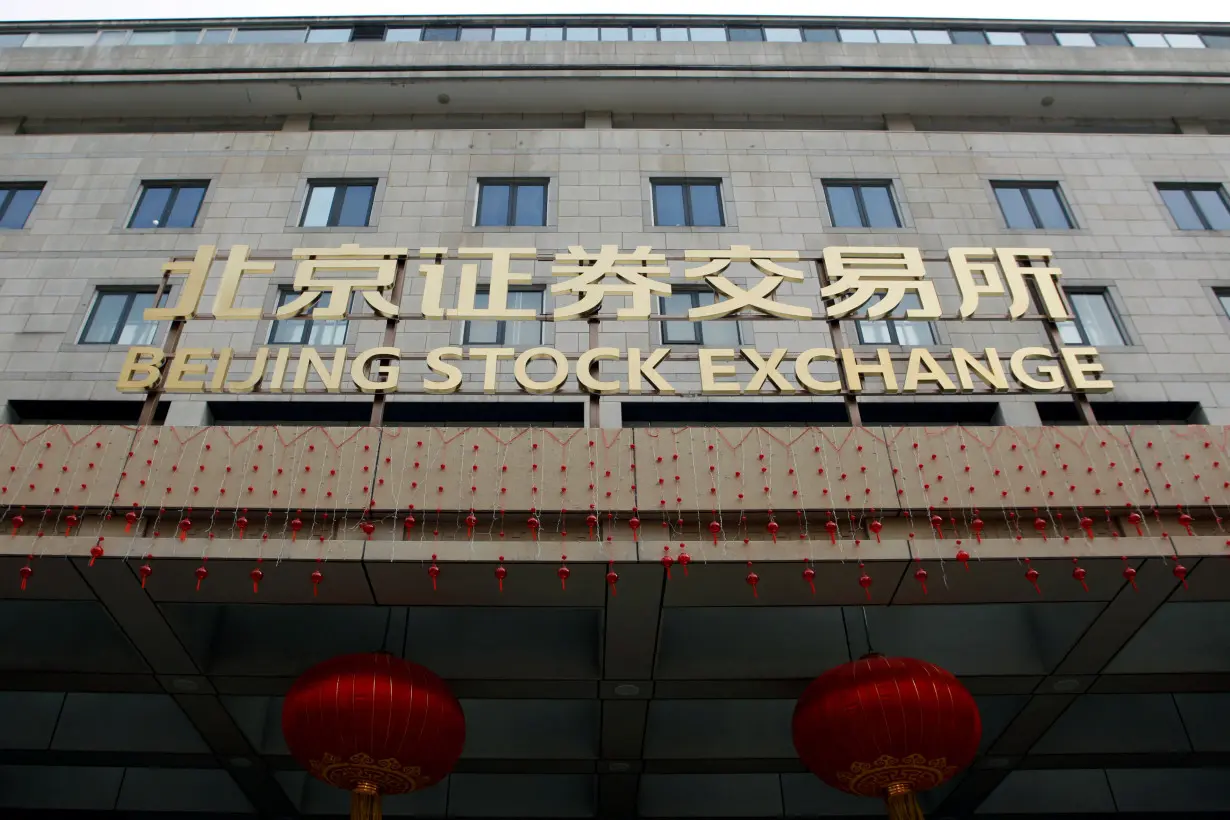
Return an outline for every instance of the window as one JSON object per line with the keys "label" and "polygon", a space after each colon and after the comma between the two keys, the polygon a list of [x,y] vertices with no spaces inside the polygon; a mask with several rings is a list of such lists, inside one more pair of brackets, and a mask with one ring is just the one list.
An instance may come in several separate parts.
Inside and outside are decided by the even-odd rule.
{"label": "window", "polygon": [[694,27],[690,29],[690,39],[694,42],[723,42],[727,40],[726,29],[718,27]]}
{"label": "window", "polygon": [[98,35],[97,30],[87,32],[38,32],[30,34],[24,42],[24,47],[83,47],[93,45]]}
{"label": "window", "polygon": [[349,42],[352,37],[352,29],[348,28],[314,28],[309,30],[307,37],[307,43],[340,43]]}
{"label": "window", "polygon": [[507,226],[546,226],[547,191],[548,183],[544,180],[480,180],[475,225],[484,227]]}
{"label": "window", "polygon": [[375,181],[318,181],[310,183],[307,197],[300,223],[302,227],[364,227],[369,225],[375,188]]}
{"label": "window", "polygon": [[1193,34],[1166,34],[1165,37],[1169,45],[1175,48],[1204,48],[1205,44],[1199,35]]}
{"label": "window", "polygon": [[1046,182],[1038,183],[994,182],[993,189],[1009,229],[1072,229],[1074,225],[1061,197],[1058,184]]}
{"label": "window", "polygon": [[144,182],[141,193],[128,225],[130,229],[192,228],[195,223],[208,183],[204,182]]}
{"label": "window", "polygon": [[986,36],[991,45],[1004,46],[1018,46],[1025,45],[1025,41],[1023,35],[1019,32],[988,31]]}
{"label": "window", "polygon": [[1169,46],[1163,34],[1157,33],[1140,33],[1135,32],[1127,34],[1132,45],[1136,47],[1153,48],[1165,48]]}
{"label": "window", "polygon": [[827,28],[810,28],[802,30],[805,42],[838,42],[838,34],[836,29]]}
{"label": "window", "polygon": [[1131,46],[1127,35],[1121,32],[1094,32],[1092,36],[1097,46]]}
{"label": "window", "polygon": [[0,229],[20,229],[24,227],[43,188],[43,183],[37,183],[31,184],[21,183],[19,184],[0,184]]}
{"label": "window", "polygon": [[[1203,44],[1210,48],[1230,49],[1230,35],[1225,35],[1205,34],[1203,37]],[[1173,46],[1175,45],[1174,38],[1180,36],[1196,36],[1199,40],[1199,35],[1166,35],[1167,41]]]}
{"label": "window", "polygon": [[461,28],[459,40],[464,41],[492,41],[494,36],[494,29],[490,27]]}
{"label": "window", "polygon": [[225,44],[229,43],[234,31],[233,29],[205,29],[201,38],[201,44]]}
{"label": "window", "polygon": [[983,45],[987,44],[987,38],[985,33],[981,31],[963,30],[955,30],[951,32],[952,41],[954,44],[967,45]]}
{"label": "window", "polygon": [[1223,185],[1214,183],[1208,184],[1158,184],[1158,189],[1177,226],[1183,230],[1230,230],[1230,208]]}
{"label": "window", "polygon": [[192,29],[190,30],[142,30],[133,32],[128,41],[128,45],[174,45],[197,44],[201,33],[200,29]]}
{"label": "window", "polygon": [[729,40],[733,42],[762,41],[765,39],[762,29],[758,27],[737,27],[733,26],[728,29]]}
{"label": "window", "polygon": [[1026,44],[1031,45],[1057,45],[1057,41],[1053,33],[1045,31],[1026,31],[1023,33]]}
{"label": "window", "polygon": [[[706,322],[681,321],[662,321],[662,344],[694,344],[733,348],[741,344],[737,320],[714,320]],[[661,314],[669,316],[686,316],[691,308],[713,304],[716,296],[712,291],[686,290],[675,290],[671,295],[659,298]]]}
{"label": "window", "polygon": [[604,27],[600,29],[600,37],[602,41],[629,41],[629,29],[626,27]]}
{"label": "window", "polygon": [[764,30],[766,42],[801,42],[803,37],[799,28],[767,28]]}
{"label": "window", "polygon": [[[859,320],[855,322],[860,344],[885,344],[909,346],[931,345],[937,343],[931,323],[901,319],[888,319],[884,320]],[[898,304],[889,314],[894,317],[903,317],[907,310],[922,308],[921,301],[916,293],[906,293]],[[879,301],[884,295],[878,293],[864,305],[868,309]]]}
{"label": "window", "polygon": [[654,221],[655,226],[677,226],[700,227],[725,225],[720,193],[720,181],[655,181],[652,186]]}
{"label": "window", "polygon": [[523,41],[527,40],[528,34],[528,29],[524,27],[497,27],[494,32],[494,41]]}
{"label": "window", "polygon": [[422,30],[422,41],[458,41],[459,31],[458,27],[429,27]]}
{"label": "window", "polygon": [[1057,32],[1056,36],[1060,45],[1067,47],[1092,47],[1096,45],[1092,35],[1086,32]]}
{"label": "window", "polygon": [[[329,320],[313,320],[309,318],[275,319],[270,329],[269,344],[340,346],[344,346],[348,324],[347,319]],[[281,288],[278,293],[277,308],[283,307],[302,294],[288,288]]]}
{"label": "window", "polygon": [[1230,318],[1230,289],[1218,289],[1214,291],[1214,293],[1218,300],[1222,308],[1226,313],[1228,318]]}
{"label": "window", "polygon": [[131,345],[147,345],[153,342],[157,333],[157,323],[144,321],[144,311],[155,306],[155,290],[104,290],[97,293],[79,340],[80,344]]}
{"label": "window", "polygon": [[876,30],[876,36],[879,43],[886,44],[912,44],[914,41],[913,33],[908,30],[901,30],[890,29],[886,30]]}
{"label": "window", "polygon": [[[542,343],[542,325],[540,321],[519,320],[515,321],[466,321],[463,334],[463,344],[526,347],[538,345]],[[537,314],[543,313],[543,292],[539,290],[509,290],[507,304],[510,309],[531,309]],[[475,294],[475,308],[486,309],[489,304],[489,292],[480,291]]]}
{"label": "window", "polygon": [[566,30],[566,39],[570,41],[597,41],[599,38],[599,31],[597,27],[577,27],[569,26]]}
{"label": "window", "polygon": [[421,28],[389,28],[385,35],[386,42],[416,42],[420,40],[422,32]]}
{"label": "window", "polygon": [[305,42],[307,33],[305,29],[238,29],[232,41],[235,44],[297,44]]}
{"label": "window", "polygon": [[559,41],[563,40],[564,30],[558,27],[539,27],[530,29],[530,41]]}
{"label": "window", "polygon": [[866,29],[840,29],[839,33],[841,41],[847,43],[873,43],[877,42],[874,30]]}
{"label": "window", "polygon": [[949,44],[953,42],[949,32],[945,30],[916,30],[913,32],[916,42],[923,44]]}
{"label": "window", "polygon": [[902,226],[893,199],[890,182],[855,183],[851,182],[825,182],[824,187],[833,227],[893,228]]}
{"label": "window", "polygon": [[1077,345],[1107,346],[1126,345],[1125,337],[1105,289],[1094,290],[1066,290],[1074,321],[1057,323],[1061,338],[1065,344]]}

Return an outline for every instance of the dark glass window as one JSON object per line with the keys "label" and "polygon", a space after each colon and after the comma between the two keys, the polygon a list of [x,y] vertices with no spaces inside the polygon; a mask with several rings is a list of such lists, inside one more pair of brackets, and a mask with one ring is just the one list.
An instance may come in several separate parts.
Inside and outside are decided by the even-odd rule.
{"label": "dark glass window", "polygon": [[1008,227],[1012,229],[1072,229],[1074,225],[1063,202],[1057,183],[1035,183],[995,182],[993,187]]}
{"label": "dark glass window", "polygon": [[1082,290],[1066,290],[1074,320],[1057,324],[1063,343],[1071,345],[1118,346],[1126,344],[1125,336],[1105,288]]}
{"label": "dark glass window", "polygon": [[[737,321],[723,319],[703,322],[686,320],[662,321],[662,344],[691,344],[733,348],[741,344]],[[659,298],[661,315],[676,316],[687,316],[691,308],[713,304],[716,295],[711,291],[687,290],[675,290],[671,295]]]}
{"label": "dark glass window", "polygon": [[368,227],[376,184],[372,181],[353,182],[349,181],[319,181],[310,183],[307,197],[300,223],[302,227]]}
{"label": "dark glass window", "polygon": [[1031,45],[1057,45],[1057,41],[1053,32],[1039,31],[1025,31],[1023,34],[1026,44]]}
{"label": "dark glass window", "polygon": [[893,199],[890,182],[825,182],[824,186],[832,222],[834,227],[862,227],[877,228],[900,227],[901,223]]}
{"label": "dark glass window", "polygon": [[459,29],[456,27],[428,27],[423,30],[422,37],[422,41],[457,41],[459,34]]}
{"label": "dark glass window", "polygon": [[729,40],[737,42],[756,41],[764,41],[764,34],[762,29],[758,27],[738,27],[732,26],[728,28]]}
{"label": "dark glass window", "polygon": [[19,183],[15,184],[0,184],[0,228],[7,229],[20,229],[24,227],[43,188],[43,183]]}
{"label": "dark glass window", "polygon": [[953,44],[978,45],[982,45],[987,44],[987,39],[985,33],[981,31],[963,30],[952,30],[951,35]]}
{"label": "dark glass window", "polygon": [[1202,34],[1205,45],[1210,48],[1230,49],[1230,35]]}
{"label": "dark glass window", "polygon": [[[348,324],[347,319],[329,320],[314,320],[309,318],[275,319],[270,329],[269,344],[301,345],[344,346]],[[282,307],[302,294],[284,287],[278,291],[277,309]]]}
{"label": "dark glass window", "polygon": [[1226,289],[1218,289],[1214,291],[1222,308],[1226,313],[1228,318],[1230,318],[1230,290]]}
{"label": "dark glass window", "polygon": [[[542,341],[542,325],[540,321],[519,320],[515,321],[467,321],[464,328],[463,345],[492,345],[519,348],[539,345]],[[539,290],[509,290],[507,304],[510,309],[531,309],[537,314],[543,313],[543,292]],[[489,292],[480,291],[475,294],[475,307],[481,309],[489,307]]]}
{"label": "dark glass window", "polygon": [[720,181],[654,181],[653,188],[654,225],[659,226],[721,226],[725,224],[721,200]]}
{"label": "dark glass window", "polygon": [[1093,32],[1092,34],[1094,41],[1097,46],[1130,46],[1131,44],[1126,34],[1121,32]]}
{"label": "dark glass window", "polygon": [[1215,183],[1207,184],[1159,184],[1158,189],[1178,227],[1183,230],[1230,230],[1230,206],[1223,186]]}
{"label": "dark glass window", "polygon": [[98,344],[147,345],[153,342],[157,333],[157,323],[144,321],[144,311],[155,306],[156,291],[147,290],[104,290],[97,293],[79,341],[83,344]]}
{"label": "dark glass window", "polygon": [[141,194],[128,226],[134,229],[190,228],[194,225],[208,184],[204,182],[145,182],[142,187]]}
{"label": "dark glass window", "polygon": [[480,180],[476,222],[477,226],[546,226],[547,191],[548,183],[544,180]]}
{"label": "dark glass window", "polygon": [[806,42],[838,42],[838,36],[836,28],[807,28],[803,30],[803,37]]}
{"label": "dark glass window", "polygon": [[[855,323],[860,344],[886,344],[908,346],[924,346],[936,343],[933,327],[930,322],[901,319],[884,319],[880,320],[859,320]],[[908,310],[922,308],[921,300],[916,293],[906,293],[896,307],[891,311],[890,316],[903,318]],[[868,309],[881,300],[883,294],[876,294],[865,304],[864,309]]]}

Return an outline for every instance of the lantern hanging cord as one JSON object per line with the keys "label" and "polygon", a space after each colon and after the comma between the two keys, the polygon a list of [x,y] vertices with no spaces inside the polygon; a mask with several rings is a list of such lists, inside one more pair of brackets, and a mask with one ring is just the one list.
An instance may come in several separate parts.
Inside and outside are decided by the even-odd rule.
{"label": "lantern hanging cord", "polygon": [[876,654],[872,644],[867,614],[865,606],[860,606],[864,628],[866,646],[867,646],[867,654]]}

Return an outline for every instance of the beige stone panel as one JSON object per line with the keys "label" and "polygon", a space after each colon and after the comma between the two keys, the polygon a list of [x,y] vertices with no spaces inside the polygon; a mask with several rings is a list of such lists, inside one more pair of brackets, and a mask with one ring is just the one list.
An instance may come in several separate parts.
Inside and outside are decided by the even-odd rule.
{"label": "beige stone panel", "polygon": [[1173,513],[1180,504],[1197,518],[1201,509],[1207,512],[1211,506],[1225,508],[1230,502],[1230,434],[1225,426],[1141,426],[1127,428],[1127,434],[1139,457],[1141,467],[1151,492],[1141,503],[1146,506],[1156,506]]}
{"label": "beige stone panel", "polygon": [[0,497],[5,505],[23,506],[104,507],[111,504],[133,436],[133,428],[124,426],[4,425],[0,431],[0,469],[3,473]]}

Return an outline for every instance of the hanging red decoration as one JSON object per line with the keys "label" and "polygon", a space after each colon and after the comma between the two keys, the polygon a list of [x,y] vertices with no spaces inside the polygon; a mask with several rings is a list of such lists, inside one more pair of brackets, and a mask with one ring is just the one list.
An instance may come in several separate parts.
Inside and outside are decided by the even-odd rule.
{"label": "hanging red decoration", "polygon": [[747,564],[749,571],[745,579],[747,584],[751,587],[754,598],[758,598],[758,593],[757,589],[759,581],[759,577],[752,569],[752,562],[748,560]]}
{"label": "hanging red decoration", "polygon": [[366,540],[371,540],[371,537],[375,530],[375,526],[373,522],[365,520],[360,523],[360,529],[366,534]]}
{"label": "hanging red decoration", "polygon": [[588,529],[588,536],[590,540],[593,540],[595,533],[595,529],[598,523],[598,517],[592,513],[587,516],[586,521]]}
{"label": "hanging red decoration", "polygon": [[504,556],[499,556],[500,563],[495,570],[494,574],[497,580],[500,592],[502,592],[504,581],[508,574],[506,568],[503,566]]}
{"label": "hanging red decoration", "polygon": [[773,520],[770,520],[767,525],[767,529],[771,536],[773,543],[777,543],[777,534],[779,530],[779,526],[777,522]]}
{"label": "hanging red decoration", "polygon": [[1184,527],[1189,536],[1193,535],[1192,526],[1193,520],[1192,516],[1186,513],[1182,513],[1178,518],[1179,524]]}
{"label": "hanging red decoration", "polygon": [[1080,525],[1089,540],[1094,540],[1093,526],[1093,522],[1091,518],[1087,517],[1082,517],[1079,522]]}
{"label": "hanging red decoration", "polygon": [[185,518],[179,522],[179,540],[184,541],[186,540],[188,532],[192,524],[191,519]]}
{"label": "hanging red decoration", "polygon": [[408,540],[415,525],[416,520],[413,515],[408,515],[404,521],[404,530]]}
{"label": "hanging red decoration", "polygon": [[194,574],[196,578],[196,590],[200,591],[201,583],[208,577],[209,573],[208,569],[203,565],[195,570]]}
{"label": "hanging red decoration", "polygon": [[316,570],[311,573],[310,578],[313,588],[313,597],[317,597],[320,584],[323,580],[323,574],[320,570]]}
{"label": "hanging red decoration", "polygon": [[871,599],[871,594],[870,589],[874,580],[866,573],[863,563],[859,563],[860,570],[863,570],[858,580],[859,585],[864,590],[866,598],[869,602]]}
{"label": "hanging red decoration", "polygon": [[814,597],[816,593],[814,581],[816,573],[813,567],[809,566],[803,570],[802,575],[803,578],[810,588],[811,594]]}
{"label": "hanging red decoration", "polygon": [[872,654],[826,672],[810,684],[795,706],[792,724],[793,743],[804,765],[827,784],[853,795],[884,798],[892,820],[922,820],[915,794],[941,785],[973,762],[981,735],[981,720],[975,700],[953,675],[933,664],[907,658],[893,658]]}
{"label": "hanging red decoration", "polygon": [[[566,564],[561,562],[561,566],[557,570],[557,575],[561,581],[561,586],[562,590],[566,591],[566,582],[570,575],[570,571]],[[566,555],[563,555],[561,559],[562,562],[566,562]]]}
{"label": "hanging red decoration", "polygon": [[1172,573],[1181,583],[1184,589],[1188,589],[1188,583],[1186,579],[1188,572],[1187,568],[1178,562],[1177,556],[1175,559],[1176,563],[1173,568]]}
{"label": "hanging red decoration", "polygon": [[825,527],[829,535],[832,544],[836,544],[836,537],[838,529],[838,524],[833,520],[831,519],[826,522]]}
{"label": "hanging red decoration", "polygon": [[24,592],[27,588],[27,584],[33,573],[32,567],[28,563],[19,569],[19,574],[21,579],[20,588]]}
{"label": "hanging red decoration", "polygon": [[980,518],[976,517],[971,523],[971,527],[975,535],[977,543],[981,544],[981,534],[986,523]]}
{"label": "hanging red decoration", "polygon": [[[1041,595],[1040,587],[1038,583],[1039,573],[1036,569],[1029,567],[1026,572],[1025,575],[1026,580],[1032,585],[1037,593]],[[1029,559],[1025,559],[1026,563],[1028,564]]]}
{"label": "hanging red decoration", "polygon": [[437,579],[440,573],[440,567],[435,563],[438,555],[434,554],[432,556],[432,564],[428,567],[427,572],[431,580],[433,591],[437,591]]}
{"label": "hanging red decoration", "polygon": [[1122,573],[1124,579],[1130,583],[1134,591],[1138,591],[1136,580],[1137,570],[1130,565],[1126,565],[1128,560],[1126,555],[1121,558],[1126,563]]}
{"label": "hanging red decoration", "polygon": [[605,578],[610,590],[611,596],[614,597],[617,595],[617,590],[616,585],[619,579],[619,575],[615,571],[613,567],[614,562],[612,560],[608,565],[608,571],[606,574]]}
{"label": "hanging red decoration", "polygon": [[628,525],[632,530],[634,538],[634,542],[639,542],[639,528],[641,524],[640,519],[634,516],[629,519]]}
{"label": "hanging red decoration", "polygon": [[914,576],[920,585],[924,595],[928,594],[926,582],[927,582],[928,574],[927,570],[920,568],[915,571]]}
{"label": "hanging red decoration", "polygon": [[[665,569],[668,581],[671,577],[671,567],[674,562],[672,558],[669,554],[664,554],[661,560],[661,562]],[[669,551],[669,546],[664,547],[664,552]]]}
{"label": "hanging red decoration", "polygon": [[104,538],[100,536],[97,543],[91,548],[90,552],[91,558],[88,566],[93,567],[96,560],[104,555],[104,549],[102,545]]}
{"label": "hanging red decoration", "polygon": [[712,520],[708,526],[713,538],[713,542],[716,547],[718,544],[718,537],[721,531],[722,527],[721,523],[716,520]]}
{"label": "hanging red decoration", "polygon": [[877,520],[872,520],[869,525],[870,530],[876,539],[877,543],[881,543],[881,539],[880,535],[883,526],[881,521]]}
{"label": "hanging red decoration", "polygon": [[285,699],[282,715],[283,734],[293,755],[316,779],[351,792],[351,820],[380,820],[382,795],[414,792],[438,783],[453,769],[465,743],[465,721],[461,707],[444,682],[429,670],[383,652],[340,656],[312,667],[293,684]]}
{"label": "hanging red decoration", "polygon": [[963,548],[958,550],[955,557],[957,561],[963,564],[966,571],[969,571],[969,566],[970,554]]}
{"label": "hanging red decoration", "polygon": [[72,530],[79,524],[80,520],[78,516],[74,514],[70,514],[65,517],[66,532],[65,533],[66,536],[71,536]]}
{"label": "hanging red decoration", "polygon": [[1086,581],[1087,571],[1082,567],[1076,566],[1073,570],[1072,576],[1082,587],[1085,592],[1089,591]]}
{"label": "hanging red decoration", "polygon": [[242,539],[245,537],[246,530],[249,524],[248,520],[245,516],[241,516],[236,519],[235,523],[239,533],[239,538]]}
{"label": "hanging red decoration", "polygon": [[[685,573],[685,577],[689,575],[688,567],[690,563],[691,559],[690,555],[685,551],[681,551],[678,558],[678,562],[683,568]],[[683,550],[683,546],[681,544],[681,550]]]}
{"label": "hanging red decoration", "polygon": [[24,518],[20,514],[13,517],[11,520],[13,526],[12,533],[15,536],[24,523]]}
{"label": "hanging red decoration", "polygon": [[1046,532],[1047,526],[1046,520],[1040,517],[1036,517],[1034,521],[1034,527],[1042,536],[1044,541],[1048,540]]}
{"label": "hanging red decoration", "polygon": [[152,574],[152,567],[148,564],[143,564],[138,571],[141,581],[140,581],[142,590],[146,587],[146,583],[148,579]]}
{"label": "hanging red decoration", "polygon": [[125,514],[126,525],[125,523],[124,533],[127,533],[131,532],[133,526],[137,520],[138,516],[135,511],[130,511]]}
{"label": "hanging red decoration", "polygon": [[465,519],[465,523],[467,527],[467,539],[472,539],[474,530],[477,523],[477,519],[472,509]]}
{"label": "hanging red decoration", "polygon": [[250,577],[253,583],[253,593],[257,594],[259,589],[259,585],[263,579],[264,575],[263,571],[259,567],[251,570]]}
{"label": "hanging red decoration", "polygon": [[1138,536],[1143,535],[1143,532],[1140,526],[1143,519],[1139,513],[1133,512],[1128,516],[1128,520],[1136,529]]}
{"label": "hanging red decoration", "polygon": [[527,526],[530,530],[534,541],[538,541],[538,533],[540,526],[540,522],[538,518],[532,515],[527,521]]}
{"label": "hanging red decoration", "polygon": [[290,528],[292,532],[292,541],[297,541],[297,534],[302,528],[303,524],[302,520],[297,517],[290,521]]}

